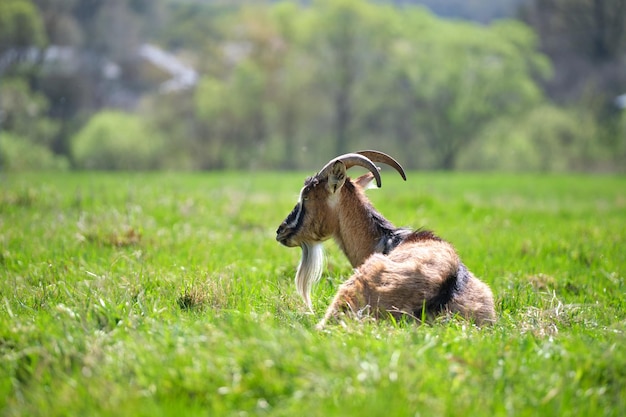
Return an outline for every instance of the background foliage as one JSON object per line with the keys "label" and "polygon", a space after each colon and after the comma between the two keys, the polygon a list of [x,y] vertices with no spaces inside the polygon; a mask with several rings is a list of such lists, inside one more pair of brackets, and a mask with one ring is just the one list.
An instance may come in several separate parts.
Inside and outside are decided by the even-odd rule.
{"label": "background foliage", "polygon": [[[38,163],[16,162],[13,141],[38,154],[44,148],[65,167],[119,169],[184,169],[311,168],[333,155],[361,148],[375,148],[401,155],[408,168],[558,171],[623,171],[626,159],[626,115],[617,97],[626,92],[624,44],[626,40],[626,0],[563,1],[513,0],[505,2],[410,1],[370,2],[365,0],[256,2],[236,1],[123,0],[84,2],[72,0],[6,0],[0,6],[0,128],[13,139],[0,142],[5,170],[38,168]],[[129,148],[151,146],[151,163],[86,164],[84,154],[101,152],[89,124],[112,109],[132,114],[144,127],[139,134],[120,134],[129,144],[108,149],[106,159],[124,158]],[[172,87],[171,65],[190,67],[193,75],[184,86]],[[150,62],[142,52],[148,43],[172,54],[163,65]],[[77,141],[94,148],[75,153]],[[157,133],[163,140],[151,140]]]}
{"label": "background foliage", "polygon": [[114,111],[102,111],[93,116],[89,121],[73,138],[71,151],[77,167],[85,169],[111,170],[150,169],[158,169],[163,147],[161,138],[148,127],[143,120],[136,116]]}

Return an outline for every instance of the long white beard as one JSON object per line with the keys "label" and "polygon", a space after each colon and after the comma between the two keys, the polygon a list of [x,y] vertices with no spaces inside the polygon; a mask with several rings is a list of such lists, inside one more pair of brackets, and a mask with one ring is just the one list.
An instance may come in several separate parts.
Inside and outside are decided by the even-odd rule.
{"label": "long white beard", "polygon": [[311,289],[314,283],[318,282],[322,274],[324,260],[323,243],[315,243],[311,244],[307,243],[302,243],[301,247],[302,251],[302,257],[298,267],[295,279],[296,288],[298,292],[303,298],[307,306],[312,313],[313,309],[310,297]]}

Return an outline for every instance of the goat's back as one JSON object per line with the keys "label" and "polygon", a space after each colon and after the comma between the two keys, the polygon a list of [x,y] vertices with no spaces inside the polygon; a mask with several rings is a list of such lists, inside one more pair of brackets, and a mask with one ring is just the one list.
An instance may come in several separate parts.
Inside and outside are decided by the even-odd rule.
{"label": "goat's back", "polygon": [[457,313],[480,324],[496,321],[492,291],[488,286],[477,278],[464,266],[452,245],[429,232],[415,232],[388,254],[373,254],[362,265],[357,268],[353,276],[342,285],[330,309],[346,310],[338,304],[348,304],[351,310],[357,311],[369,306],[376,316],[386,312],[396,315],[408,314],[420,317],[424,311],[431,317],[447,313]]}

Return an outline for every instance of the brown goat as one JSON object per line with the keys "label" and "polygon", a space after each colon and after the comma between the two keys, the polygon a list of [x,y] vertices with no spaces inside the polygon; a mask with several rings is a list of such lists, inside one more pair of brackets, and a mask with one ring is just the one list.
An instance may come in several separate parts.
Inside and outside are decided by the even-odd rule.
{"label": "brown goat", "polygon": [[[360,313],[366,312],[375,317],[393,316],[432,317],[445,314],[458,314],[479,324],[495,322],[493,297],[490,288],[471,273],[460,260],[452,245],[428,231],[396,228],[372,207],[364,192],[373,179],[380,188],[381,182],[379,170],[373,162],[381,162],[393,167],[406,179],[403,169],[392,157],[376,151],[361,151],[336,157],[314,176],[306,179],[297,204],[278,229],[276,239],[287,247],[302,247],[302,258],[295,277],[297,289],[311,310],[310,287],[321,277],[323,261],[322,241],[333,238],[356,269],[354,274],[341,285],[318,328],[322,328],[328,321],[344,312]],[[364,167],[370,171],[354,181],[346,176],[346,170],[357,165]]]}

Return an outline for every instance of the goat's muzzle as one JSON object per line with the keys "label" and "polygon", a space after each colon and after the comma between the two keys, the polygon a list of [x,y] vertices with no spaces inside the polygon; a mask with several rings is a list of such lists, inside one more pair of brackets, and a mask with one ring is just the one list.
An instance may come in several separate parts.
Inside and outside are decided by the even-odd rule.
{"label": "goat's muzzle", "polygon": [[298,203],[287,217],[281,224],[278,228],[276,234],[276,240],[282,244],[288,247],[300,246],[289,239],[294,236],[301,225],[304,212],[304,210],[301,203]]}
{"label": "goat's muzzle", "polygon": [[276,232],[276,240],[280,243],[286,246],[291,247],[292,247],[297,245],[289,244],[288,242],[288,238],[292,235],[292,231],[288,228],[286,223],[282,223],[279,227]]}

